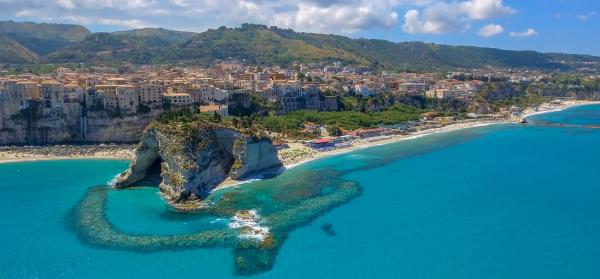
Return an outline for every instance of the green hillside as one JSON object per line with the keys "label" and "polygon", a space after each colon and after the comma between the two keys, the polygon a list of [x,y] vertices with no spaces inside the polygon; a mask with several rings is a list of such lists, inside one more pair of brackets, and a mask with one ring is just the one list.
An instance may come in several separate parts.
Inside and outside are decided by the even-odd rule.
{"label": "green hillside", "polygon": [[39,63],[39,57],[34,53],[14,40],[4,35],[0,34],[0,61],[4,61],[4,63],[24,64],[29,63]]}
{"label": "green hillside", "polygon": [[187,42],[175,49],[174,53],[181,62],[189,59],[209,64],[217,60],[232,58],[244,60],[250,63],[262,65],[283,64],[289,64],[295,61],[299,61],[307,63],[320,62],[343,61],[350,64],[369,64],[368,60],[356,53],[325,44],[311,44],[299,37],[289,36],[280,33],[273,29],[255,25],[244,25],[243,27],[234,29],[222,28],[207,31],[194,36]]}
{"label": "green hillside", "polygon": [[0,21],[0,34],[12,39],[36,54],[42,56],[82,41],[91,34],[89,30],[82,26],[77,25],[37,23],[27,22]]}
{"label": "green hillside", "polygon": [[[9,22],[0,22],[0,33],[10,40],[2,42],[0,53],[0,63],[79,63],[128,63],[141,64],[162,63],[173,64],[177,63],[206,65],[232,58],[258,65],[289,65],[294,62],[309,63],[339,61],[346,65],[362,65],[381,70],[407,70],[418,71],[449,70],[457,68],[481,68],[485,67],[528,68],[551,70],[572,70],[579,67],[593,65],[587,62],[600,63],[600,57],[527,51],[510,51],[497,49],[465,46],[454,46],[417,42],[404,42],[396,43],[382,40],[364,39],[353,39],[343,36],[296,32],[292,30],[244,23],[240,28],[219,28],[200,33],[183,32],[157,28],[151,28],[105,33],[91,33],[83,27],[75,25],[21,23]],[[15,46],[14,50],[8,46]]]}
{"label": "green hillside", "polygon": [[145,28],[141,29],[138,29],[122,31],[113,32],[114,35],[127,36],[145,38],[153,38],[162,40],[162,41],[174,44],[180,44],[185,42],[192,38],[197,33],[189,32],[177,31],[160,28]]}
{"label": "green hillside", "polygon": [[115,35],[107,33],[94,33],[78,44],[65,48],[51,54],[46,57],[48,61],[56,63],[82,62],[94,64],[95,63],[111,63],[126,62],[138,64],[147,64],[157,62],[157,60],[165,56],[164,54],[171,44],[157,37],[142,37],[127,35]]}

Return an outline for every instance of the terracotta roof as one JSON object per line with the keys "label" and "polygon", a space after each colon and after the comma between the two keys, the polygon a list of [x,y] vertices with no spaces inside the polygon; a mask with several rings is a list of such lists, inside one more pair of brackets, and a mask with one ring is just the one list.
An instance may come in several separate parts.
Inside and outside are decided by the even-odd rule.
{"label": "terracotta roof", "polygon": [[329,143],[332,141],[328,138],[324,138],[320,139],[317,139],[313,141],[313,142],[317,144]]}

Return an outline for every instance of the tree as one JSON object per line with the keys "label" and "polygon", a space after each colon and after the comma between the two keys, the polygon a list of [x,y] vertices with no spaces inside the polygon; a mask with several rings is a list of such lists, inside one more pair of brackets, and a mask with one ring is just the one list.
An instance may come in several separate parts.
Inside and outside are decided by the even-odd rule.
{"label": "tree", "polygon": [[337,126],[335,125],[330,125],[332,126],[328,126],[327,129],[328,133],[332,136],[342,136],[343,134],[342,130]]}
{"label": "tree", "polygon": [[239,128],[240,122],[239,118],[235,117],[234,117],[230,120],[232,120],[232,124],[235,128]]}
{"label": "tree", "polygon": [[213,120],[216,122],[221,122],[222,119],[220,114],[216,111],[213,114]]}
{"label": "tree", "polygon": [[171,104],[170,100],[167,99],[163,99],[163,101],[162,106],[164,111],[169,111],[171,108]]}

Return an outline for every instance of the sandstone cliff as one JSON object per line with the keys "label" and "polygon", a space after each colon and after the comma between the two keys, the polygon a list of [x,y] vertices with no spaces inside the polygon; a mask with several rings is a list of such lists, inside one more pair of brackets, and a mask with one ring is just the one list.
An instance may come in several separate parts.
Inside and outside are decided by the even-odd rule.
{"label": "sandstone cliff", "polygon": [[281,166],[277,153],[269,138],[252,136],[231,128],[221,127],[213,123],[195,123],[188,124],[151,125],[143,134],[136,152],[136,157],[127,171],[120,176],[115,186],[121,188],[134,186],[151,176],[155,172],[160,172],[161,180],[159,187],[163,198],[173,205],[177,205],[206,196],[213,188],[229,176],[233,179],[242,179],[253,173],[268,169],[276,168]]}

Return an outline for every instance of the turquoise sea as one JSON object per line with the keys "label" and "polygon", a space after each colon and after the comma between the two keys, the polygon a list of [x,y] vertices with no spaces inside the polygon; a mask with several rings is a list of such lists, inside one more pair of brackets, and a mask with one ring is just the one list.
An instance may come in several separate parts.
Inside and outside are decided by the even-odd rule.
{"label": "turquoise sea", "polygon": [[[355,151],[302,165],[274,178],[245,184],[240,188],[215,193],[215,201],[223,200],[227,193],[233,193],[235,208],[256,209],[259,214],[271,217],[266,225],[281,234],[273,265],[249,278],[600,278],[600,130],[584,126],[496,125],[434,135],[403,142]],[[234,260],[240,252],[227,245],[187,249],[177,246],[177,240],[160,242],[149,249],[125,246],[121,241],[137,236],[148,236],[143,241],[166,236],[185,236],[204,231],[228,229],[229,218],[209,214],[175,213],[161,200],[155,188],[115,191],[107,190],[107,182],[128,166],[124,161],[85,160],[0,164],[0,278],[245,278],[236,275]],[[581,106],[561,112],[534,116],[533,122],[600,125],[600,106]],[[341,189],[358,189],[335,202],[322,209],[319,197],[330,197]],[[95,207],[80,206],[89,197],[102,197],[101,218],[86,211]],[[111,228],[103,243],[94,238],[94,232],[102,231]],[[281,217],[279,212],[293,212]]]}

